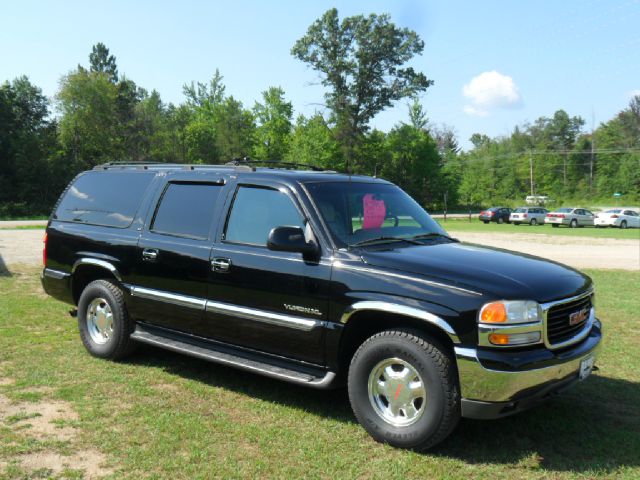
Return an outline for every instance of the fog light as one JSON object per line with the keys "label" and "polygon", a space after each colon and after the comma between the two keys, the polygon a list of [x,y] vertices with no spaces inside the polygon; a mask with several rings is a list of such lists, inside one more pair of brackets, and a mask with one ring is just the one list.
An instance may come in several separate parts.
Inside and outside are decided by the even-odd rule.
{"label": "fog light", "polygon": [[519,333],[505,334],[493,333],[488,336],[490,342],[495,345],[513,345],[511,346],[520,345],[531,344],[540,342],[541,338],[540,332],[529,332],[525,333]]}

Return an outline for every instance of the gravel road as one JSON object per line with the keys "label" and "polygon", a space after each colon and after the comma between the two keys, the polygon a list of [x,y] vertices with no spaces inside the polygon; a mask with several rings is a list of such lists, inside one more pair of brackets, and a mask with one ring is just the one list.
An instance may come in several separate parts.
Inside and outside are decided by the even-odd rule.
{"label": "gravel road", "polygon": [[[520,234],[505,234],[465,232],[453,233],[456,237],[463,241],[526,253],[557,261],[578,268],[640,270],[640,230],[638,240],[558,236],[538,234],[534,235]],[[0,229],[0,270],[5,265],[9,267],[20,264],[37,264],[41,263],[43,230],[18,230]]]}

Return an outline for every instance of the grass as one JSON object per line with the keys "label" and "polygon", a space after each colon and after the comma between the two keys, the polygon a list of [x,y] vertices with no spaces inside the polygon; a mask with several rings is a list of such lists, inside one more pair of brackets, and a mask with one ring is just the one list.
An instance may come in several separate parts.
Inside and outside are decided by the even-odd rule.
{"label": "grass", "polygon": [[449,232],[471,232],[494,233],[507,233],[544,234],[556,236],[572,236],[602,238],[631,239],[635,239],[640,240],[640,229],[599,228],[590,227],[578,228],[574,229],[562,226],[555,229],[549,225],[541,225],[535,226],[525,225],[501,224],[493,223],[485,224],[479,221],[476,216],[470,221],[467,219],[447,219],[447,221],[440,219],[437,220],[439,224]]}
{"label": "grass", "polygon": [[0,230],[43,230],[47,227],[44,225],[29,225],[23,226],[5,227],[0,225]]}
{"label": "grass", "polygon": [[[29,392],[43,392],[39,401],[67,401],[80,416],[75,423],[82,442],[53,442],[35,438],[0,421],[0,478],[29,478],[55,476],[51,471],[27,472],[15,462],[21,455],[47,451],[70,455],[75,451],[94,448],[106,455],[112,478],[390,478],[507,479],[640,478],[640,319],[639,272],[613,271],[589,271],[597,286],[599,316],[605,324],[605,341],[597,373],[550,403],[525,413],[497,421],[463,420],[451,437],[435,450],[422,454],[399,450],[373,442],[353,418],[345,390],[326,392],[309,390],[156,349],[144,348],[125,362],[113,363],[89,357],[80,343],[74,321],[66,314],[69,307],[43,295],[38,284],[37,271],[28,267],[0,277],[0,377],[14,380],[0,386],[0,393],[14,401],[23,401]],[[81,473],[69,470],[58,475],[80,478]]]}

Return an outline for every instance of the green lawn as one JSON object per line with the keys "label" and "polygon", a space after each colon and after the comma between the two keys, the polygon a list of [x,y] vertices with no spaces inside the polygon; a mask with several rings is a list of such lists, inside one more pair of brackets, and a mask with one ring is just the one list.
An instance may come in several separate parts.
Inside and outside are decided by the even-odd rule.
{"label": "green lawn", "polygon": [[61,454],[65,460],[94,449],[106,456],[108,475],[117,478],[454,478],[508,479],[551,478],[640,478],[640,298],[638,291],[640,272],[590,271],[597,288],[599,317],[604,321],[606,337],[597,373],[550,403],[516,416],[496,421],[463,420],[453,435],[433,452],[422,454],[399,450],[373,442],[352,417],[345,390],[326,392],[305,389],[156,349],[144,348],[126,362],[113,363],[89,357],[81,346],[73,319],[66,313],[69,307],[45,296],[40,289],[36,270],[28,268],[0,277],[0,414],[5,400],[43,406],[53,401],[67,402],[78,415],[76,419],[58,422],[61,429],[76,432],[70,439],[55,439],[33,436],[28,422],[36,422],[38,414],[19,413],[0,421],[0,478],[82,477],[82,470],[69,468],[57,474],[51,469],[30,470],[20,466],[20,460],[34,454]]}
{"label": "green lawn", "polygon": [[578,228],[574,229],[562,226],[555,229],[549,225],[540,225],[536,226],[524,225],[503,224],[499,225],[495,223],[484,224],[478,220],[476,214],[470,222],[468,219],[448,219],[445,221],[442,219],[437,219],[441,226],[450,232],[470,232],[503,233],[546,234],[551,235],[593,237],[606,238],[631,239],[636,239],[640,240],[640,229],[599,228],[590,227]]}

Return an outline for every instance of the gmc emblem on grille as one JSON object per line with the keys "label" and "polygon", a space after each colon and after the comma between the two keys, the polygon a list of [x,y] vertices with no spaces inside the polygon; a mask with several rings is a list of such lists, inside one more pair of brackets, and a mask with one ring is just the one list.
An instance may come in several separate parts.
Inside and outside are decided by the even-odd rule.
{"label": "gmc emblem on grille", "polygon": [[576,312],[570,314],[569,319],[569,325],[572,326],[579,324],[586,320],[588,316],[588,310],[587,308],[583,308],[583,309]]}

